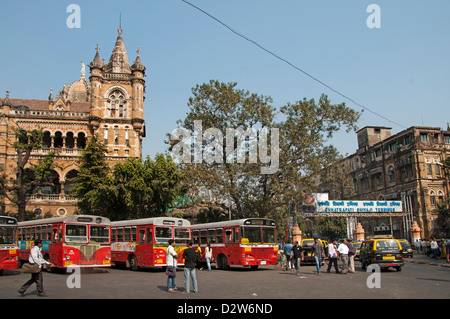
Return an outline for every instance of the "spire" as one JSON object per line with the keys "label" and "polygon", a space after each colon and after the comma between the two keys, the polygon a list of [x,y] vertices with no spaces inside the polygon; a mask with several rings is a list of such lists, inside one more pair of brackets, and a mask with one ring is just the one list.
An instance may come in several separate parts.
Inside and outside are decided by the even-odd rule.
{"label": "spire", "polygon": [[142,63],[140,57],[140,50],[138,46],[137,55],[136,59],[131,67],[131,69],[136,71],[145,72],[146,68],[145,67]]}
{"label": "spire", "polygon": [[90,63],[89,66],[91,69],[94,68],[101,68],[103,65],[102,61],[100,60],[99,51],[99,45],[97,44],[96,50],[96,54],[94,58],[93,62]]}
{"label": "spire", "polygon": [[11,107],[12,105],[12,104],[9,98],[9,93],[10,93],[7,89],[6,94],[6,96],[2,103],[2,106],[7,106]]}
{"label": "spire", "polygon": [[130,65],[122,36],[122,29],[120,24],[118,31],[118,36],[108,64],[105,70],[106,72],[115,73],[131,73]]}

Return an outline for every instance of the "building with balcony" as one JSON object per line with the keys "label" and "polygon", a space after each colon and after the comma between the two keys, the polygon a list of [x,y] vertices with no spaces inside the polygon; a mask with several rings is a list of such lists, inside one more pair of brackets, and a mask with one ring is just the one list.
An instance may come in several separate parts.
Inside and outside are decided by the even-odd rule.
{"label": "building with balcony", "polygon": [[421,238],[428,238],[441,235],[435,224],[436,216],[435,209],[438,202],[442,201],[449,196],[449,183],[444,170],[443,161],[450,156],[450,127],[445,130],[435,127],[413,126],[392,136],[390,127],[367,126],[357,131],[358,147],[356,153],[345,158],[343,163],[349,168],[351,178],[353,182],[354,194],[347,199],[362,200],[402,200],[406,216],[393,218],[358,218],[367,234],[371,235],[385,233],[389,233],[398,238],[409,238],[409,233],[412,223],[416,220],[421,229]]}
{"label": "building with balcony", "polygon": [[[35,164],[52,150],[56,151],[55,166],[52,172],[53,187],[44,187],[36,193],[29,195],[27,211],[34,211],[42,217],[69,215],[75,213],[77,200],[71,197],[71,178],[77,175],[79,158],[89,139],[95,134],[103,137],[107,150],[107,161],[111,166],[130,157],[142,158],[142,141],[145,136],[144,114],[145,68],[141,61],[139,48],[134,63],[130,65],[122,35],[123,31],[119,27],[116,42],[108,63],[101,59],[98,46],[93,61],[89,64],[90,72],[89,80],[85,75],[85,66],[82,62],[80,78],[69,85],[65,85],[55,97],[51,89],[47,100],[11,98],[8,92],[5,98],[0,99],[0,167],[12,181],[17,165],[17,155],[12,145],[16,139],[17,130],[43,129],[42,149],[33,149],[30,159],[30,164]],[[18,211],[13,204],[4,198],[1,211],[6,212]]]}

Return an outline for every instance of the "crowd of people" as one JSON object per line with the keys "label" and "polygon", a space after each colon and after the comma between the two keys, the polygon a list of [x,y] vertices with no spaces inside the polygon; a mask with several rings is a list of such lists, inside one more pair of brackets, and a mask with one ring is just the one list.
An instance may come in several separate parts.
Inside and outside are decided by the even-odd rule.
{"label": "crowd of people", "polygon": [[316,266],[317,274],[320,275],[322,266],[326,259],[328,263],[327,272],[330,273],[333,266],[336,273],[341,274],[354,273],[355,271],[354,263],[355,251],[351,239],[342,239],[338,244],[337,240],[329,240],[327,252],[326,253],[322,244],[318,238],[314,238],[314,243],[310,246],[306,247],[302,247],[298,241],[295,241],[294,245],[289,241],[283,245],[279,243],[278,252],[278,261],[275,267],[279,265],[287,271],[295,271],[299,276],[301,263],[305,260],[305,254],[311,255]]}
{"label": "crowd of people", "polygon": [[[414,246],[417,252],[435,259],[439,259],[443,251],[446,255],[447,263],[450,263],[450,239],[446,240],[442,239],[438,242],[436,238],[434,238],[430,241],[424,239],[420,240],[418,239],[414,242]],[[429,246],[428,244],[429,241]]]}

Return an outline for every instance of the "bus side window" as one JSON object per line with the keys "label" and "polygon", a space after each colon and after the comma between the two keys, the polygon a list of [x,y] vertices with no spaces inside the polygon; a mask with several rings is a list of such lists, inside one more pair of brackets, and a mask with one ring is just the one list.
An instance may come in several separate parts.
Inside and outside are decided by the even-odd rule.
{"label": "bus side window", "polygon": [[198,243],[205,244],[207,243],[207,230],[200,230],[200,242]]}
{"label": "bus side window", "polygon": [[153,235],[152,230],[151,228],[147,228],[146,233],[146,243],[149,244],[153,243]]}
{"label": "bus side window", "polygon": [[52,229],[51,225],[47,225],[47,239],[45,240],[50,241],[52,240],[52,236],[51,235]]}
{"label": "bus side window", "polygon": [[116,238],[116,228],[112,228],[111,231],[111,242],[115,242],[117,241]]}
{"label": "bus side window", "polygon": [[144,244],[145,242],[145,229],[140,229],[139,232],[139,242],[140,244]]}
{"label": "bus side window", "polygon": [[63,240],[63,230],[61,225],[58,231],[58,242],[62,242]]}
{"label": "bus side window", "polygon": [[232,229],[227,229],[225,230],[226,240],[226,244],[230,244],[232,243],[233,233]]}
{"label": "bus side window", "polygon": [[55,243],[57,242],[58,237],[57,233],[57,229],[55,228],[53,228],[52,231],[52,242]]}
{"label": "bus side window", "polygon": [[234,239],[234,243],[238,243],[240,242],[239,235],[239,228],[233,228]]}
{"label": "bus side window", "polygon": [[194,230],[192,231],[193,243],[198,244],[199,244],[199,230]]}
{"label": "bus side window", "polygon": [[224,229],[220,228],[216,230],[217,242],[218,243],[223,243],[223,230]]}
{"label": "bus side window", "polygon": [[209,229],[208,232],[208,243],[212,244],[216,243],[216,234],[215,229]]}

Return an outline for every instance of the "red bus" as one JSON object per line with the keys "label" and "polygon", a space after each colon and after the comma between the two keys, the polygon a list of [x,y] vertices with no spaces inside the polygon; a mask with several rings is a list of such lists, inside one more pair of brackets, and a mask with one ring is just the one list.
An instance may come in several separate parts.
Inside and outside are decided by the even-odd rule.
{"label": "red bus", "polygon": [[18,260],[17,231],[18,223],[16,219],[12,217],[4,216],[0,216],[0,276],[3,272],[3,270],[10,269],[14,269],[18,268]]}
{"label": "red bus", "polygon": [[[132,220],[118,221],[111,223],[112,231],[112,261],[115,266],[124,265],[134,271],[138,270],[139,267],[166,266],[166,253],[169,239],[174,239],[175,243],[175,250],[180,256],[187,247],[188,240],[191,240],[191,226],[189,221],[181,218],[163,217],[157,217],[153,218],[148,218]],[[182,259],[178,259],[178,265],[183,265]]]}
{"label": "red bus", "polygon": [[[240,265],[257,269],[259,265],[276,265],[278,248],[276,242],[276,223],[274,220],[261,218],[247,218],[237,220],[202,224],[192,225],[193,242],[200,245],[203,257],[205,248],[209,242],[212,249],[212,257],[219,269],[227,269],[232,265]],[[206,261],[204,257],[202,261]]]}
{"label": "red bus", "polygon": [[58,268],[65,268],[69,266],[90,267],[109,267],[111,262],[110,220],[104,217],[88,215],[70,215],[70,216],[50,218],[23,222],[19,222],[18,234],[19,246],[19,259],[21,263],[28,261],[30,251],[34,245],[34,240],[38,239],[42,240],[43,245],[41,249],[44,259],[52,263]]}

